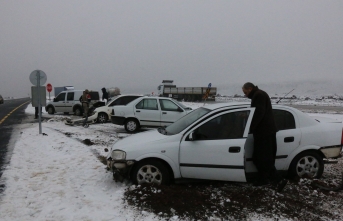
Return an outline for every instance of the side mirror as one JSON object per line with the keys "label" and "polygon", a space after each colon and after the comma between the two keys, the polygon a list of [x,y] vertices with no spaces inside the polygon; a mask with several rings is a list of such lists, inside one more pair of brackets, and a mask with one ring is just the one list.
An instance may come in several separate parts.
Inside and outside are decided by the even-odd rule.
{"label": "side mirror", "polygon": [[57,102],[57,99],[55,98],[52,100],[55,102]]}
{"label": "side mirror", "polygon": [[178,107],[178,112],[184,112],[184,110],[182,108]]}

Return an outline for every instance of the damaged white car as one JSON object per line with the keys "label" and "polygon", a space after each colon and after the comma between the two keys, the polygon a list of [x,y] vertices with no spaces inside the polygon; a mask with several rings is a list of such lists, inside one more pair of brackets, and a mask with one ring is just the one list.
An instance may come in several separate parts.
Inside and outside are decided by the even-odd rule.
{"label": "damaged white car", "polygon": [[[198,108],[167,127],[136,134],[119,141],[111,148],[107,161],[108,168],[113,171],[115,180],[121,180],[128,177],[136,184],[146,183],[167,184],[179,179],[197,179],[248,182],[256,175],[257,171],[252,161],[253,145],[253,135],[248,133],[255,108],[250,107],[250,103],[238,103],[234,102],[208,105]],[[290,176],[309,177],[320,178],[323,172],[325,161],[331,158],[336,158],[340,156],[342,148],[342,122],[315,119],[304,113],[294,108],[280,105],[273,105],[273,111],[278,130],[277,139],[276,169]]]}

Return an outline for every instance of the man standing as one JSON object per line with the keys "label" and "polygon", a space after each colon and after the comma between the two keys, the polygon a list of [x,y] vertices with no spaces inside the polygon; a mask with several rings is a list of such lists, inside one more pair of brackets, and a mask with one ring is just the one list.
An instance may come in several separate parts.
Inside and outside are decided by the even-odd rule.
{"label": "man standing", "polygon": [[273,114],[272,107],[269,95],[264,91],[260,89],[252,83],[248,82],[243,85],[242,89],[244,94],[251,99],[251,107],[255,107],[255,111],[250,127],[250,133],[252,133],[254,138],[254,142],[253,161],[258,171],[258,177],[253,186],[260,186],[269,184],[270,181],[273,186],[275,186],[277,191],[281,192],[286,185],[288,180],[282,178],[277,172],[275,166],[275,160],[277,149],[276,135],[277,129],[275,123]]}
{"label": "man standing", "polygon": [[87,88],[84,92],[83,90],[83,95],[81,96],[80,101],[82,103],[83,111],[83,116],[86,117],[87,117],[89,109],[89,104],[91,100],[91,98],[88,90]]}
{"label": "man standing", "polygon": [[105,99],[106,101],[105,100],[106,104],[108,100],[108,94],[105,87],[104,87],[101,89],[103,94],[102,97],[103,102]]}

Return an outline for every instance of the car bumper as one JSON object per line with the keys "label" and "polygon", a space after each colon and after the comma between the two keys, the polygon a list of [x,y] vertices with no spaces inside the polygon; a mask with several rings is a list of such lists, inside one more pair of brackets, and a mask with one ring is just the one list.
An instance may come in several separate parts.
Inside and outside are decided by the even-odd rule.
{"label": "car bumper", "polygon": [[114,176],[114,179],[117,180],[122,180],[125,178],[130,178],[129,174],[135,162],[130,160],[114,161],[110,156],[107,160],[107,166],[108,170],[112,171]]}
{"label": "car bumper", "polygon": [[341,155],[342,147],[343,146],[339,145],[337,146],[323,147],[319,149],[324,155],[327,158],[336,158],[340,156]]}
{"label": "car bumper", "polygon": [[120,125],[124,125],[125,119],[125,117],[111,116],[111,122],[114,124]]}

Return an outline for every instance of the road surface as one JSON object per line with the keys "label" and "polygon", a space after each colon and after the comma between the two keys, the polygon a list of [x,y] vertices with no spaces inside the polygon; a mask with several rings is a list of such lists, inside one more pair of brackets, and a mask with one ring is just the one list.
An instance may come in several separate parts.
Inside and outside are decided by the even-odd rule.
{"label": "road surface", "polygon": [[[30,102],[30,98],[22,98],[20,99],[4,100],[4,104],[0,104],[0,178],[1,178],[3,171],[4,166],[9,163],[11,154],[13,147],[13,143],[10,142],[12,133],[14,128],[18,125],[25,121],[29,120],[25,114],[25,110],[27,106]],[[0,182],[0,194],[4,187]],[[33,115],[30,120],[33,121]]]}

